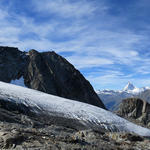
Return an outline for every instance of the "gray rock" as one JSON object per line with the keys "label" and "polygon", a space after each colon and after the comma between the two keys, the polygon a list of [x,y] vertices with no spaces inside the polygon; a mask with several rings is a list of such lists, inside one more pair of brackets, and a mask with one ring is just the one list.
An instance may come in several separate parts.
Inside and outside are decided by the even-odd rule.
{"label": "gray rock", "polygon": [[[21,112],[14,111],[14,109],[7,107],[1,108],[5,105],[1,105],[0,110],[0,116],[2,116],[0,122],[0,149],[9,149],[24,150],[28,149],[35,150],[43,150],[47,149],[56,150],[111,150],[109,149],[116,150],[128,150],[132,149],[136,150],[140,149],[144,149],[148,150],[150,146],[150,140],[140,136],[133,134],[117,132],[111,132],[100,129],[96,130],[91,128],[87,129],[85,127],[81,127],[76,121],[70,120],[63,120],[63,118],[58,118],[54,117],[53,119],[48,118],[42,119],[44,116],[35,115],[33,118],[30,114],[26,115]],[[58,122],[59,119],[59,124]]]}
{"label": "gray rock", "polygon": [[124,99],[120,105],[118,110],[117,113],[119,115],[122,117],[129,119],[132,119],[133,121],[135,120],[138,124],[138,122],[142,124],[147,126],[148,127],[150,123],[150,104],[147,102],[141,99],[137,98],[127,98],[129,99]]}
{"label": "gray rock", "polygon": [[6,122],[4,123],[0,122],[0,149],[13,149],[20,150],[24,149],[41,150],[49,149],[54,150],[111,150],[129,150],[133,149],[136,150],[143,149],[149,150],[150,144],[150,140],[140,137],[139,136],[126,133],[106,133],[98,132],[91,130],[77,130],[66,127],[53,125],[49,126],[44,126],[39,128],[35,128],[24,126],[19,125],[21,124],[15,124],[11,123],[11,125]]}

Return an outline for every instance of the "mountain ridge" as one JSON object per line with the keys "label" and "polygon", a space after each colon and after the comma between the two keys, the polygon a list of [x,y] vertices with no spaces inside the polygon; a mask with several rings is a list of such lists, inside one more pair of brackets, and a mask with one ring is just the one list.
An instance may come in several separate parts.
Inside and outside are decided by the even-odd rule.
{"label": "mountain ridge", "polygon": [[[150,87],[145,86],[147,87],[138,88],[134,86],[131,82],[128,82],[126,86],[121,90],[97,90],[96,92],[98,95],[102,100],[106,107],[111,110],[116,110],[118,107],[122,100],[122,99],[136,97],[140,97],[141,94],[145,92],[145,91],[150,90]],[[147,100],[146,98],[145,100]]]}

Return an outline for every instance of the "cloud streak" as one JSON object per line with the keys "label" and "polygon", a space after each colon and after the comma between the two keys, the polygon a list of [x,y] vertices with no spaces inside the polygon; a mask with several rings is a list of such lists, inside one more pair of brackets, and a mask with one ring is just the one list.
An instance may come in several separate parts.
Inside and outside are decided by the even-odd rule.
{"label": "cloud streak", "polygon": [[[81,18],[87,16],[94,14],[93,13],[96,9],[96,8],[92,6],[92,3],[88,3],[85,1],[75,1],[71,3],[70,2],[69,0],[58,0],[52,1],[46,0],[40,1],[32,0],[34,6],[35,4],[35,11],[39,11],[41,13],[48,14],[52,15],[50,14],[56,14],[54,15],[59,16],[65,18],[70,18],[74,17],[77,18]],[[105,9],[104,7],[103,9]]]}

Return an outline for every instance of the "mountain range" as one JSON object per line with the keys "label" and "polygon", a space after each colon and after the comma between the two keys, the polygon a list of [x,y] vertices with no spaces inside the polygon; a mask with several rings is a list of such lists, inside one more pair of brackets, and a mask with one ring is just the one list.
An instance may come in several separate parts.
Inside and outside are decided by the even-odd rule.
{"label": "mountain range", "polygon": [[123,99],[128,98],[134,97],[138,97],[150,102],[149,94],[150,92],[150,87],[146,87],[138,88],[134,86],[131,82],[127,82],[129,83],[121,90],[107,90],[109,89],[103,90],[97,90],[96,92],[101,99],[105,105],[109,110],[116,110],[121,102],[122,102]]}

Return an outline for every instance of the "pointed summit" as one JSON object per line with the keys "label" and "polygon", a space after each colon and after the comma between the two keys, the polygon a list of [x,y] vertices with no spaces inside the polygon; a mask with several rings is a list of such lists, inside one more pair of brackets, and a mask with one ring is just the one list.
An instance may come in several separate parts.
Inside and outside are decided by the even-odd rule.
{"label": "pointed summit", "polygon": [[134,90],[136,88],[132,83],[128,82],[128,84],[124,87],[123,91]]}

